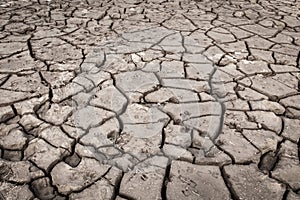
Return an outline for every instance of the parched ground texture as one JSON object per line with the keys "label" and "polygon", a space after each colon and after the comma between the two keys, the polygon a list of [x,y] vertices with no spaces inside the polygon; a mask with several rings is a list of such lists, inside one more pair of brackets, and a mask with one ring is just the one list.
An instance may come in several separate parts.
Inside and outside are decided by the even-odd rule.
{"label": "parched ground texture", "polygon": [[29,0],[13,1],[1,0],[0,8],[0,200],[50,199],[119,200],[125,199],[150,200],[251,199],[300,200],[300,65],[300,2],[296,0],[172,0],[68,0]]}

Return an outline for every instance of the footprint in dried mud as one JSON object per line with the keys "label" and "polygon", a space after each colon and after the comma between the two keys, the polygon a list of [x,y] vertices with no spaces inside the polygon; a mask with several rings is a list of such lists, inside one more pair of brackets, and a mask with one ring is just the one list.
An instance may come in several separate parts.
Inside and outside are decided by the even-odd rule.
{"label": "footprint in dried mud", "polygon": [[214,142],[222,128],[225,107],[221,97],[225,95],[223,86],[216,69],[210,60],[201,54],[202,47],[187,37],[182,43],[183,36],[178,32],[159,27],[150,29],[137,31],[124,34],[116,40],[107,42],[97,49],[92,50],[88,55],[85,61],[81,66],[81,71],[74,80],[74,86],[68,92],[76,95],[71,98],[77,103],[73,103],[74,113],[64,125],[78,129],[78,137],[82,148],[75,148],[76,153],[81,156],[89,155],[109,164],[114,165],[125,171],[131,170],[138,163],[148,158],[159,155],[164,155],[171,159],[177,159],[193,161],[195,152],[188,151],[191,147],[207,154],[214,145]]}

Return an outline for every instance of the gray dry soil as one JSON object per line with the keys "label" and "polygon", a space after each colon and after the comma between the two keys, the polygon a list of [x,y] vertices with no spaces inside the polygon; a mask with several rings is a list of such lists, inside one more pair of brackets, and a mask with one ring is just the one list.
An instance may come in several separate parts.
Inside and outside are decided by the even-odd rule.
{"label": "gray dry soil", "polygon": [[300,200],[300,166],[299,161],[300,141],[300,0],[125,0],[27,0],[11,1],[1,0],[0,7],[0,200],[7,200],[120,200],[124,199],[133,200],[221,200],[225,199],[244,200]]}

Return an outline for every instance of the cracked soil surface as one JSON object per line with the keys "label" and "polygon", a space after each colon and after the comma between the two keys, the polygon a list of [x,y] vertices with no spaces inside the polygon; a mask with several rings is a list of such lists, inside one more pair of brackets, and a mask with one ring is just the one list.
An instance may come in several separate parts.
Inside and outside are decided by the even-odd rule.
{"label": "cracked soil surface", "polygon": [[156,200],[245,199],[300,200],[300,192],[300,2],[296,0],[217,0],[213,1],[205,0],[30,0],[11,1],[1,0],[0,8],[0,200],[64,200],[82,199],[87,200]]}

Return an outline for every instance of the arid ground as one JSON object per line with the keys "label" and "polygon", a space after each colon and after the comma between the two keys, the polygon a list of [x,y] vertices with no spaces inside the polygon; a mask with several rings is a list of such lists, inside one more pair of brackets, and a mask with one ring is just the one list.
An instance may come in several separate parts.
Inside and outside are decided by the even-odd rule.
{"label": "arid ground", "polygon": [[222,200],[226,199],[241,200],[300,200],[300,194],[300,65],[300,0],[90,0],[1,0],[0,7],[0,200],[7,200],[123,200]]}

